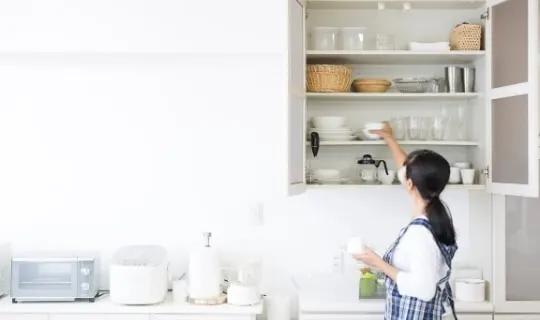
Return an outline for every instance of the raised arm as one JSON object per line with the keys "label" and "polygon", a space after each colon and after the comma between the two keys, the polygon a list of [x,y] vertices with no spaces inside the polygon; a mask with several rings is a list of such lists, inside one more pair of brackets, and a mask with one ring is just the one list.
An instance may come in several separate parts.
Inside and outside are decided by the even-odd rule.
{"label": "raised arm", "polygon": [[371,133],[378,134],[384,139],[388,146],[391,151],[393,160],[399,170],[403,166],[407,157],[406,153],[402,149],[394,138],[392,129],[386,121],[384,128],[380,130],[370,130]]}

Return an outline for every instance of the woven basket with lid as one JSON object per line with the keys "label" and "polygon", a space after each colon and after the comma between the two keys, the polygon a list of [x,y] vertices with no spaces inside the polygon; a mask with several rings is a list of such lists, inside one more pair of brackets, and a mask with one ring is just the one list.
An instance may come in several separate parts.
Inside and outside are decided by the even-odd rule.
{"label": "woven basket with lid", "polygon": [[316,64],[318,65],[307,65],[307,72],[306,83],[308,92],[349,92],[352,80],[352,69],[348,67],[340,65]]}
{"label": "woven basket with lid", "polygon": [[472,51],[481,49],[481,40],[482,26],[478,24],[469,24],[466,23],[455,26],[451,33],[450,40],[450,44],[451,50],[470,50]]}

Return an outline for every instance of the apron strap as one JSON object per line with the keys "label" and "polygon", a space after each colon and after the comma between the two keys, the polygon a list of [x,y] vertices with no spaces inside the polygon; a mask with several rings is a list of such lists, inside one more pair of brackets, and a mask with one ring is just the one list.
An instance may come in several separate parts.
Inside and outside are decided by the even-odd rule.
{"label": "apron strap", "polygon": [[[449,282],[451,274],[451,262],[457,250],[457,245],[451,246],[445,246],[436,239],[434,231],[432,227],[429,222],[425,219],[420,218],[412,221],[410,225],[422,225],[426,227],[432,234],[437,245],[449,269],[445,276],[437,283],[438,290],[442,290],[442,295],[445,300],[449,301],[450,306],[455,320],[458,320],[457,315],[455,309],[455,305],[451,288]],[[446,283],[443,289],[440,289],[440,285],[446,282]]]}

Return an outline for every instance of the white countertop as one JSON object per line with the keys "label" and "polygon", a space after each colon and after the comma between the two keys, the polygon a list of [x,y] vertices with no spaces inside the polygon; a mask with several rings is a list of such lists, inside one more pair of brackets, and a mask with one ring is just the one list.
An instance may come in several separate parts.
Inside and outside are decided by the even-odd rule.
{"label": "white countertop", "polygon": [[[314,297],[306,297],[300,296],[299,301],[299,310],[303,313],[380,313],[384,312],[385,306],[385,300],[381,299],[367,299],[363,300],[355,299],[322,299]],[[467,302],[455,302],[456,312],[467,313],[492,313],[494,309],[492,304],[489,302],[481,302],[477,303]]]}
{"label": "white countertop", "polygon": [[263,304],[261,303],[253,306],[239,307],[226,304],[213,306],[203,306],[186,303],[180,303],[172,301],[172,295],[170,292],[163,303],[155,305],[137,306],[127,306],[114,304],[107,295],[97,299],[94,303],[84,302],[57,302],[35,303],[19,303],[13,304],[8,296],[0,298],[0,313],[43,313],[66,314],[135,314],[139,313],[146,314],[262,314],[263,310]]}

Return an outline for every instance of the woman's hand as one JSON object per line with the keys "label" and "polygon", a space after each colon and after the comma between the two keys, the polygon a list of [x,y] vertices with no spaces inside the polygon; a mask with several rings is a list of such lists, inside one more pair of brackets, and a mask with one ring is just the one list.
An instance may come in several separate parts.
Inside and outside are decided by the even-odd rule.
{"label": "woman's hand", "polygon": [[371,267],[375,268],[380,269],[383,263],[384,264],[385,263],[383,259],[378,255],[370,248],[368,247],[364,247],[364,251],[362,254],[354,255],[353,256],[356,260],[360,260],[361,261],[365,264]]}
{"label": "woman's hand", "polygon": [[371,249],[367,247],[364,247],[364,253],[357,255],[353,255],[354,258],[363,262],[369,266],[380,270],[384,273],[394,281],[397,279],[398,269],[385,262],[384,260]]}
{"label": "woman's hand", "polygon": [[369,132],[373,134],[378,134],[386,140],[391,139],[393,139],[393,132],[388,122],[382,122],[384,123],[384,127],[382,129],[378,129],[370,130]]}

